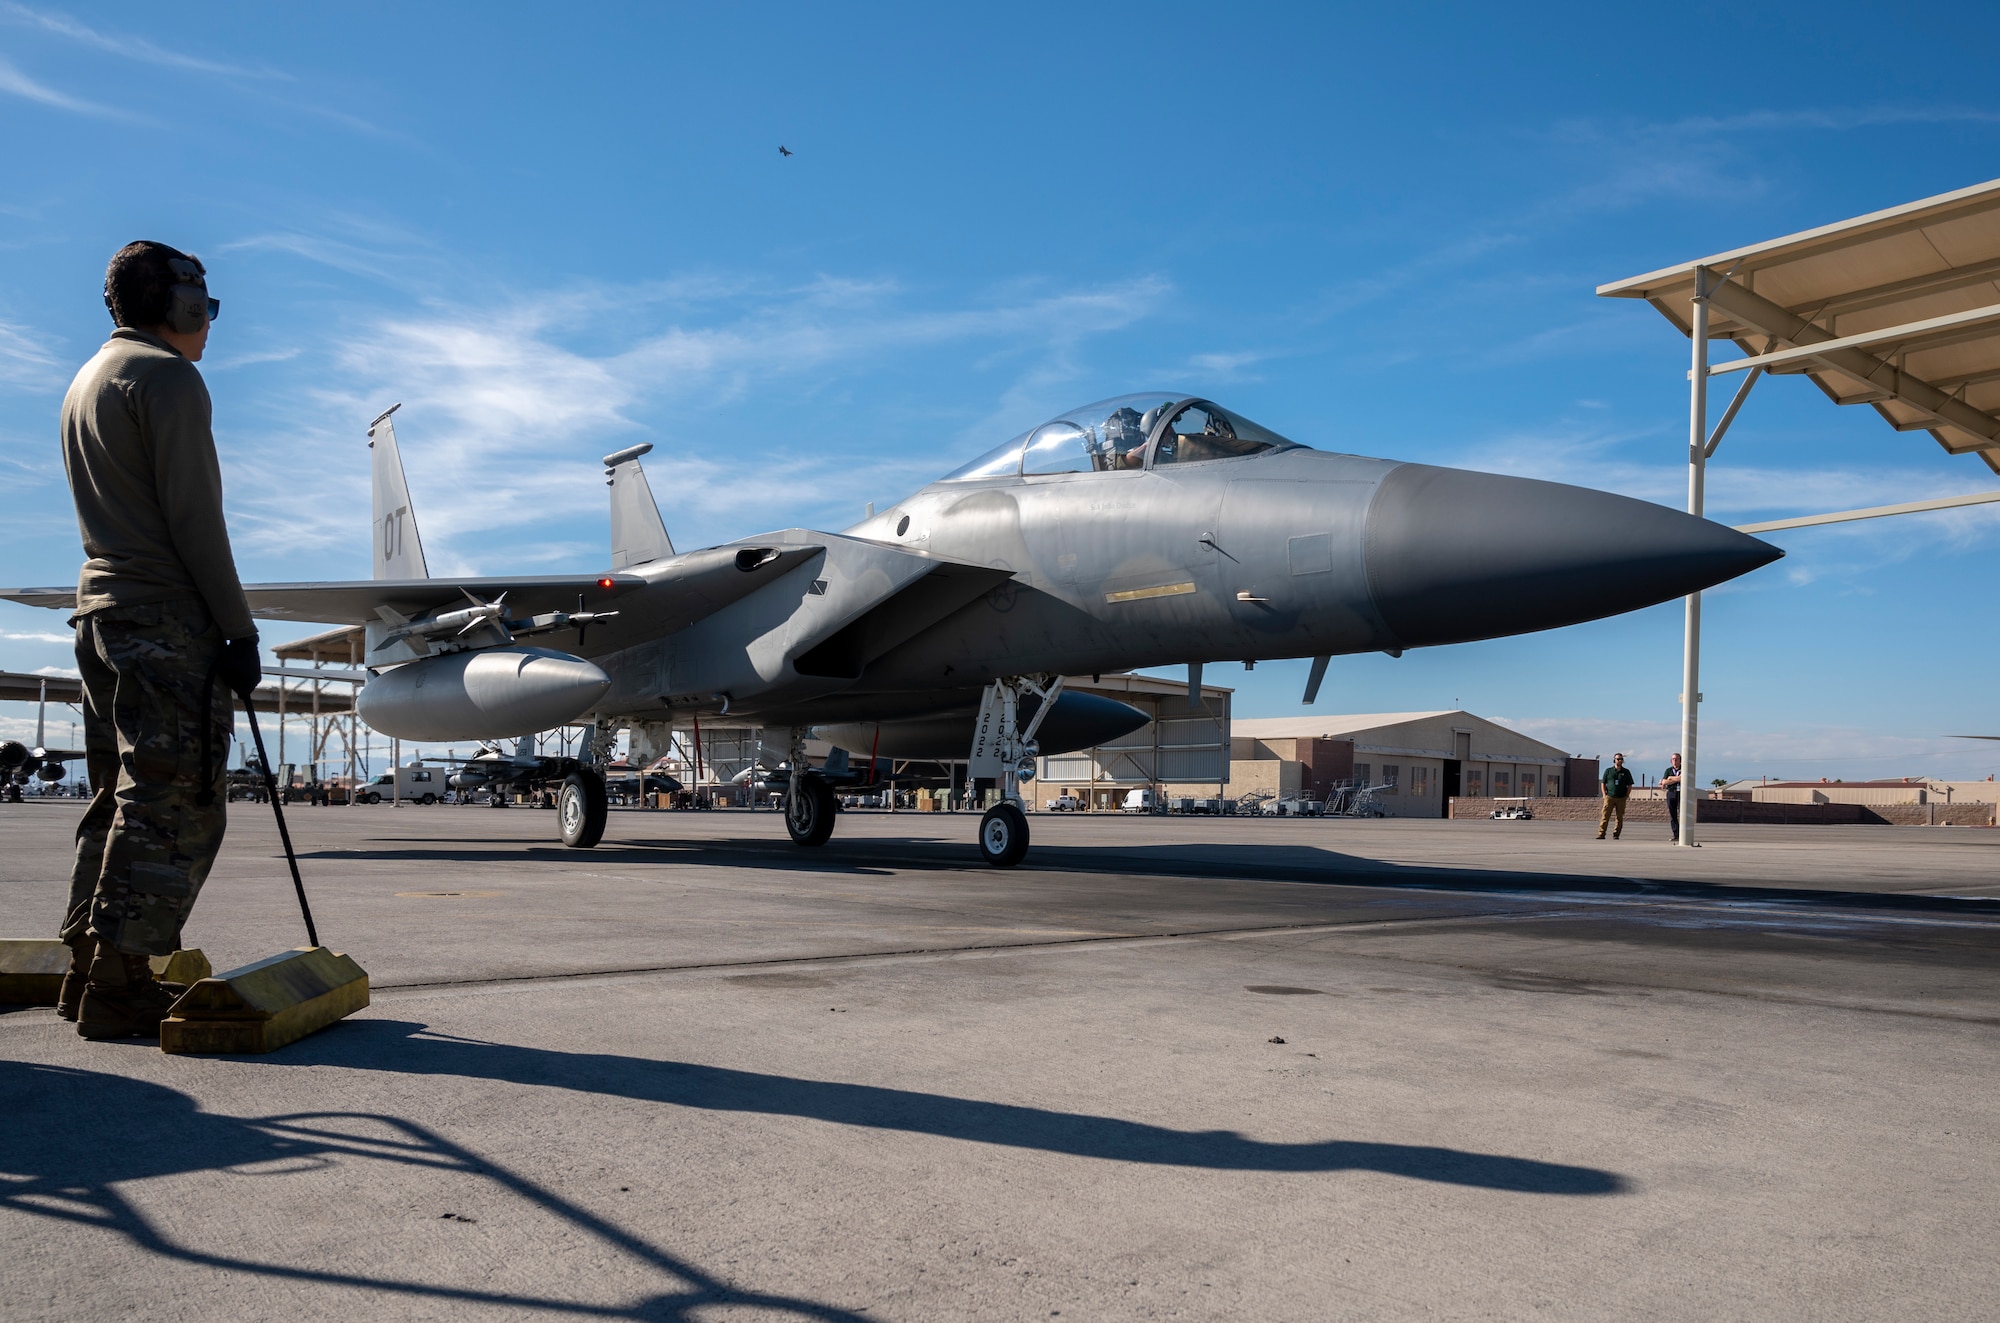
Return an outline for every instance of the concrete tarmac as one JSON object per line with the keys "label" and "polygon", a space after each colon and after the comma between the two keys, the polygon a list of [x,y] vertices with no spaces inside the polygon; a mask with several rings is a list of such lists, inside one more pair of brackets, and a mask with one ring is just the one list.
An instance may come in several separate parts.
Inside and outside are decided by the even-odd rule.
{"label": "concrete tarmac", "polygon": [[[1612,843],[1569,823],[1280,821],[1037,816],[1028,865],[1000,873],[976,861],[972,816],[846,814],[827,848],[796,850],[773,814],[615,811],[603,847],[564,851],[547,811],[385,806],[290,811],[322,937],[371,971],[375,1003],[358,1017],[263,1058],[171,1058],[140,1042],[88,1044],[45,1008],[0,1012],[0,1318],[803,1319],[1990,1318],[2000,1297],[2000,832],[1949,828],[1718,828],[1692,853],[1636,829]],[[224,969],[304,940],[267,808],[242,804],[187,935]],[[0,805],[0,935],[46,935],[58,924],[78,804]]]}

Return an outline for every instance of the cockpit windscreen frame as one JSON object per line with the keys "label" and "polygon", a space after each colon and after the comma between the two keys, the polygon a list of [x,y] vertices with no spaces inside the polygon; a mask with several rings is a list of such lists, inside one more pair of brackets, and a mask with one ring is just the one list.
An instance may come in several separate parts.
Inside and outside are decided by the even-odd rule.
{"label": "cockpit windscreen frame", "polygon": [[[943,482],[1058,476],[1072,473],[1149,471],[1162,465],[1251,457],[1302,446],[1202,397],[1165,392],[1114,397],[1064,412],[938,479]],[[1204,420],[1201,432],[1181,434],[1171,429],[1191,411],[1199,411]]]}

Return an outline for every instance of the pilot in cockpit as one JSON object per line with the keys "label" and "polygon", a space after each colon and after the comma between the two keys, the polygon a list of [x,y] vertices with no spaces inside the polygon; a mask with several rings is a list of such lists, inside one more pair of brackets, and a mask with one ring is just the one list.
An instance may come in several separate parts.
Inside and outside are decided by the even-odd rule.
{"label": "pilot in cockpit", "polygon": [[1103,425],[1103,445],[1093,456],[1093,467],[1099,471],[1137,469],[1142,467],[1147,430],[1138,412],[1129,406],[1119,408],[1106,418]]}

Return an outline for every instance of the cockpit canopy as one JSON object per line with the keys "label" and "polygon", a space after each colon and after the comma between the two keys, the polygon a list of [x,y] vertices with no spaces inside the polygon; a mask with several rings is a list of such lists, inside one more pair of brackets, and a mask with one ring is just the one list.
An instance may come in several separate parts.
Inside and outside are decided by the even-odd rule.
{"label": "cockpit canopy", "polygon": [[1297,444],[1207,400],[1183,394],[1158,392],[1120,396],[1071,410],[1019,436],[945,476],[942,481],[1092,472],[1137,471],[1166,465],[1235,458],[1298,448]]}

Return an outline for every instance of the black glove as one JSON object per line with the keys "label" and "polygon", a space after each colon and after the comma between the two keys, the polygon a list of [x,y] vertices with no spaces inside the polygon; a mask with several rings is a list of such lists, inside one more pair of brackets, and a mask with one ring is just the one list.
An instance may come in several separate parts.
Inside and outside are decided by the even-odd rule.
{"label": "black glove", "polygon": [[259,639],[256,633],[246,637],[228,640],[225,644],[219,667],[219,676],[230,690],[247,702],[262,681],[262,667],[258,652]]}

